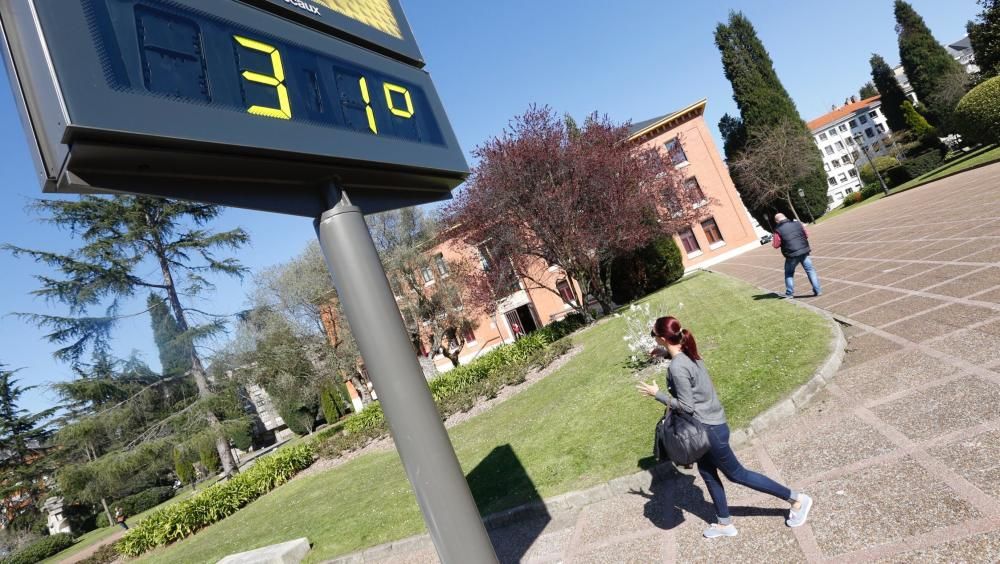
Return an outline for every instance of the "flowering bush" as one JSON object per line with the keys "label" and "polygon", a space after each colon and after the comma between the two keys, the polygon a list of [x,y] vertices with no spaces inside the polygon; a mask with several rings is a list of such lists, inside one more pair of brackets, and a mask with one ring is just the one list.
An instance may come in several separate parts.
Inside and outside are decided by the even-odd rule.
{"label": "flowering bush", "polygon": [[634,370],[640,370],[660,361],[648,354],[654,347],[658,346],[655,340],[651,335],[651,330],[658,316],[651,313],[649,303],[645,303],[641,305],[632,304],[624,315],[626,326],[626,330],[623,338],[630,353],[626,366]]}

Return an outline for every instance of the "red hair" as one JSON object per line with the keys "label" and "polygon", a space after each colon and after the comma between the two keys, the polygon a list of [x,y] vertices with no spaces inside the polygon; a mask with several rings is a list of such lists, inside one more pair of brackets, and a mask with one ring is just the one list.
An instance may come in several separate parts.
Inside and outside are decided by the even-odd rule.
{"label": "red hair", "polygon": [[702,359],[698,352],[696,340],[691,332],[683,328],[678,320],[670,316],[658,318],[655,322],[652,331],[652,336],[664,338],[673,345],[680,345],[682,352],[691,359],[696,361]]}

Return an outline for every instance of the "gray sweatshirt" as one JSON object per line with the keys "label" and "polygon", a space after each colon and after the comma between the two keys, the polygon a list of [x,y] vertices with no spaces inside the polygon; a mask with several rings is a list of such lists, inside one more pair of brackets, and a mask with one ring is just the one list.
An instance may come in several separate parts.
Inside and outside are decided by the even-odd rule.
{"label": "gray sweatshirt", "polygon": [[655,397],[659,401],[672,409],[679,409],[687,413],[693,414],[696,419],[707,425],[718,425],[726,423],[725,412],[718,398],[716,391],[702,360],[692,361],[687,355],[680,353],[671,360],[668,370],[668,389],[671,382],[677,397],[673,397],[662,391],[658,392]]}

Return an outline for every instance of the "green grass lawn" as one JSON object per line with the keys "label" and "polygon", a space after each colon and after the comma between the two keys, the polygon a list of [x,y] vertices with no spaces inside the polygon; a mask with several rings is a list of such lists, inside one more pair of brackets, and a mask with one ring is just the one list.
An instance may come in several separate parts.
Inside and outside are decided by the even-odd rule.
{"label": "green grass lawn", "polygon": [[[80,536],[74,545],[41,562],[46,563],[56,563],[69,558],[111,536],[121,528],[117,525],[93,530]],[[188,487],[170,499],[157,506],[136,515],[127,518],[127,522],[130,526],[139,522],[155,511],[188,498],[194,494],[200,492],[217,481],[218,477],[214,477],[200,483],[197,491],[193,491]]]}
{"label": "green grass lawn", "polygon": [[[620,318],[580,332],[573,339],[584,350],[550,376],[491,410],[450,430],[451,438],[483,515],[528,502],[590,487],[612,478],[637,472],[641,460],[650,458],[653,426],[664,411],[660,404],[635,392],[635,376],[624,366],[628,353],[623,338],[626,323]],[[329,471],[298,479],[262,497],[234,515],[179,543],[150,553],[140,560],[148,562],[214,562],[225,555],[305,536],[315,545],[306,560],[314,562],[424,532],[423,520],[395,452],[368,454]],[[753,299],[760,291],[741,282],[714,274],[697,274],[647,298],[656,314],[673,314],[695,333],[732,425],[737,428],[808,380],[828,353],[831,329],[822,317],[783,301]]]}
{"label": "green grass lawn", "polygon": [[[973,168],[1000,160],[1000,145],[990,145],[953,158],[946,162],[936,169],[890,190],[889,195],[906,191],[923,185],[964,171]],[[854,205],[846,207],[841,206],[829,212],[819,219],[817,223],[826,221],[849,211],[886,197],[882,192],[874,196]]]}

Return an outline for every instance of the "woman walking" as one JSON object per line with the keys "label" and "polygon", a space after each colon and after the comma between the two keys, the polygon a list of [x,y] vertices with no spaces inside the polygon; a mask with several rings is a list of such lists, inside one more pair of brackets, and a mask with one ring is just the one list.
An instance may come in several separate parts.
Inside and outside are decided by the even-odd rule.
{"label": "woman walking", "polygon": [[698,350],[694,336],[673,317],[661,317],[655,321],[651,334],[659,345],[651,354],[672,359],[668,368],[667,385],[672,395],[663,394],[656,383],[641,383],[636,386],[642,394],[653,397],[671,409],[681,410],[692,415],[705,427],[711,448],[697,463],[699,473],[705,482],[715,507],[718,522],[704,530],[704,537],[736,536],[738,532],[730,515],[725,490],[719,476],[720,472],[733,482],[787,501],[791,504],[786,524],[790,527],[798,527],[805,523],[813,503],[812,499],[803,493],[795,492],[767,477],[743,467],[729,445],[730,430],[727,424],[724,410]]}

